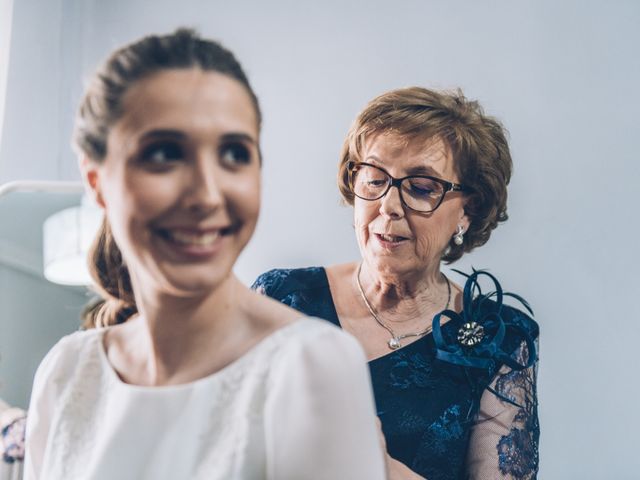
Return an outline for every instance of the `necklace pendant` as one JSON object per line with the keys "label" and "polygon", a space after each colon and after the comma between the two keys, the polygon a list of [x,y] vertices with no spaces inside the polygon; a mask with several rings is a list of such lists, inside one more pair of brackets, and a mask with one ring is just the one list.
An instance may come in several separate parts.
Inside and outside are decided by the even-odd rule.
{"label": "necklace pendant", "polygon": [[400,341],[397,337],[393,337],[388,341],[388,345],[390,349],[395,350],[401,347],[401,345]]}

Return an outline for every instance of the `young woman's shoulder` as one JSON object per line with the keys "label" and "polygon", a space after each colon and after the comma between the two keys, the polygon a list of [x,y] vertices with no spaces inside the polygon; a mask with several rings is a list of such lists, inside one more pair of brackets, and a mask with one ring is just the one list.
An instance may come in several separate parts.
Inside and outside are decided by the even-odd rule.
{"label": "young woman's shoulder", "polygon": [[276,354],[269,364],[264,426],[269,450],[270,478],[309,478],[310,472],[316,478],[356,478],[383,479],[384,463],[375,424],[375,409],[365,354],[355,338],[328,322],[306,316],[285,328]]}
{"label": "young woman's shoulder", "polygon": [[89,329],[91,330],[78,331],[70,334],[60,339],[49,351],[41,362],[36,373],[35,382],[44,381],[53,375],[58,376],[62,376],[73,371],[86,360],[87,356],[96,354],[96,350],[101,345],[100,341],[103,331],[100,329]]}
{"label": "young woman's shoulder", "polygon": [[367,360],[360,343],[350,334],[330,323],[320,319],[311,317],[303,317],[283,329],[287,334],[286,340],[282,345],[273,366],[274,370],[292,370],[304,371],[313,378],[330,380],[341,376],[347,378],[353,375],[358,375],[366,369]]}

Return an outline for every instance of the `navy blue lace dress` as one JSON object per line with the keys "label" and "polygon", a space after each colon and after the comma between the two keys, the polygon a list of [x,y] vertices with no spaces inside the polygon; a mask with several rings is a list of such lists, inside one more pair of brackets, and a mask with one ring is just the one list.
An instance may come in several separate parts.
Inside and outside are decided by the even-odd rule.
{"label": "navy blue lace dress", "polygon": [[[429,480],[469,479],[533,479],[537,476],[539,428],[537,413],[536,380],[538,324],[525,314],[502,303],[504,295],[496,279],[485,272],[474,272],[465,283],[463,313],[446,311],[434,318],[433,333],[369,363],[378,416],[381,421],[389,455]],[[312,267],[292,270],[272,270],[263,274],[255,281],[253,288],[310,316],[322,318],[340,326],[324,267]],[[477,284],[477,276],[485,274],[494,281],[497,291],[484,295]],[[479,342],[474,346],[465,345],[460,332]],[[528,308],[527,303],[512,294]]]}

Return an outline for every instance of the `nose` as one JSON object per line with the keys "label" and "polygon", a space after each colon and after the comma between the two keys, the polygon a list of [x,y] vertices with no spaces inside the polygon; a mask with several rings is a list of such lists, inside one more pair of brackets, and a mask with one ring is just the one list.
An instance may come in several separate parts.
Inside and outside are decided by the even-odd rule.
{"label": "nose", "polygon": [[379,211],[381,215],[392,218],[402,218],[404,215],[404,208],[401,200],[399,186],[392,185],[384,196],[380,200],[380,206]]}
{"label": "nose", "polygon": [[224,196],[221,187],[221,172],[216,167],[217,162],[213,158],[209,158],[205,155],[201,155],[194,163],[187,184],[186,206],[189,211],[196,213],[207,213],[215,210],[223,204],[224,200]]}

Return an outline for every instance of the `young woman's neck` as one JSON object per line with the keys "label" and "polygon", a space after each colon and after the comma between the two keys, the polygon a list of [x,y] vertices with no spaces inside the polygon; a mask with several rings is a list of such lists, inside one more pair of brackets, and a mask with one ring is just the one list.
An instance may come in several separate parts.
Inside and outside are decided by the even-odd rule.
{"label": "young woman's neck", "polygon": [[210,293],[200,296],[185,297],[150,291],[136,291],[136,300],[140,316],[134,321],[138,323],[133,334],[136,338],[131,340],[136,342],[140,348],[140,360],[146,362],[145,371],[146,383],[158,385],[162,384],[181,383],[205,376],[223,367],[235,359],[238,348],[250,334],[251,327],[242,307],[247,288],[232,274],[224,280]]}
{"label": "young woman's neck", "polygon": [[224,323],[231,312],[239,307],[239,298],[242,294],[243,286],[231,272],[227,277],[211,290],[189,296],[169,293],[152,289],[134,288],[137,307],[141,317],[145,320],[151,332],[175,331],[179,329],[183,331],[199,331],[203,329],[214,331],[224,327]]}

